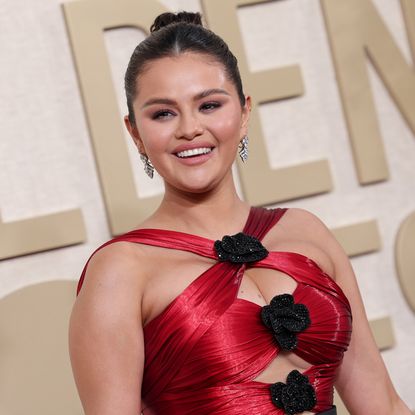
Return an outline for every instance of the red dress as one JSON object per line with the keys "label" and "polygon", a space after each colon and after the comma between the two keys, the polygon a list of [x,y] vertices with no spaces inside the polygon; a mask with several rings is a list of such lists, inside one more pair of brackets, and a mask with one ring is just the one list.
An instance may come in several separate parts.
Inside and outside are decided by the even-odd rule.
{"label": "red dress", "polygon": [[[125,241],[187,251],[217,260],[215,264],[199,276],[156,317],[144,327],[145,357],[142,392],[143,413],[162,415],[212,414],[235,415],[277,415],[298,413],[303,411],[322,412],[332,407],[335,375],[350,341],[352,316],[348,300],[338,285],[311,259],[298,253],[274,251],[254,262],[241,262],[219,261],[218,252],[213,240],[181,232],[157,229],[138,229],[115,238],[98,248],[119,241]],[[236,296],[245,269],[252,267],[275,269],[292,277],[298,283],[291,298],[297,304],[276,310],[276,330],[265,325],[263,307]],[[305,409],[295,411],[296,403],[292,407],[288,399],[304,401],[302,386],[279,382],[277,386],[253,380],[279,355],[285,336],[294,341],[290,350],[312,365],[303,374],[308,381],[305,394],[314,393],[314,402]],[[252,207],[243,233],[260,241],[285,213],[286,209],[268,209]],[[309,311],[307,327],[297,331],[296,317],[300,318],[305,308]],[[284,329],[287,316],[293,317],[292,333]],[[78,285],[80,292],[86,269],[86,264]],[[279,344],[277,331],[282,327],[283,335]]]}

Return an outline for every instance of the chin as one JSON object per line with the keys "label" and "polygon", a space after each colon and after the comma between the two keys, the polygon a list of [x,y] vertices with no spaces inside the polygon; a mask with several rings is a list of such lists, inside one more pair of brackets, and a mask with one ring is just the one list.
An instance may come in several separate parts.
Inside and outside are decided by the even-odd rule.
{"label": "chin", "polygon": [[215,186],[213,185],[196,185],[192,186],[184,186],[181,188],[178,189],[180,190],[187,193],[199,194],[203,194],[208,192],[212,190]]}
{"label": "chin", "polygon": [[217,186],[217,182],[208,181],[205,179],[200,181],[196,180],[192,181],[188,180],[186,182],[174,183],[169,182],[169,187],[179,192],[197,194],[201,194],[209,192]]}
{"label": "chin", "polygon": [[165,184],[172,190],[178,192],[198,194],[202,194],[210,192],[215,189],[222,186],[229,179],[228,175],[232,176],[231,165],[228,170],[205,169],[197,171],[192,171],[190,170],[186,172],[179,172],[175,175],[170,175],[168,179],[166,175],[164,178]]}

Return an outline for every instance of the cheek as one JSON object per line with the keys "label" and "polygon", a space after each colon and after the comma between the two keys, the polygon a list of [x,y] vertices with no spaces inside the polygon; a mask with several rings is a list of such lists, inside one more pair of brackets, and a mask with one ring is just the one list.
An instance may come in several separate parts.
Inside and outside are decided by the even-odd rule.
{"label": "cheek", "polygon": [[238,140],[240,139],[239,134],[240,136],[241,119],[240,115],[228,114],[218,119],[213,128],[215,132],[215,135],[223,140],[234,140],[232,139]]}
{"label": "cheek", "polygon": [[151,151],[151,149],[157,150],[163,148],[171,137],[172,135],[172,126],[167,123],[155,123],[151,120],[144,120],[138,126],[138,130],[141,138],[146,149]]}

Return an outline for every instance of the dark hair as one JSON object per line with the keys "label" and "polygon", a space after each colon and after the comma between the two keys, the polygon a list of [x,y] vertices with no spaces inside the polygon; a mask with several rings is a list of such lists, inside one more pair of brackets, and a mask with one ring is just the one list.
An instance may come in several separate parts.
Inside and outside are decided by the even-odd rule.
{"label": "dark hair", "polygon": [[236,58],[229,49],[224,40],[210,30],[203,27],[200,13],[181,12],[177,13],[163,13],[156,18],[150,29],[151,34],[136,47],[130,59],[126,72],[124,82],[130,123],[135,126],[135,117],[133,109],[133,101],[136,95],[137,78],[145,69],[147,63],[164,57],[175,56],[188,51],[207,55],[223,65],[229,80],[235,85],[241,105],[245,106],[245,98]]}

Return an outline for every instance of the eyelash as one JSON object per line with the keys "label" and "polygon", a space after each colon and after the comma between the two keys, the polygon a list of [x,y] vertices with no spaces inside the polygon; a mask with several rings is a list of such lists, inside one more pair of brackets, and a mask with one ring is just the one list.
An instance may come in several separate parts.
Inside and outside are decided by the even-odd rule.
{"label": "eyelash", "polygon": [[[170,110],[164,109],[156,112],[152,117],[153,120],[162,119],[164,119],[172,115],[176,115]],[[199,109],[202,110],[209,112],[221,106],[221,104],[217,102],[206,102],[201,105]]]}
{"label": "eyelash", "polygon": [[[222,105],[220,103],[216,102],[206,102],[201,105],[200,109],[204,109],[203,108],[208,111],[210,111],[214,109],[218,108]],[[207,108],[208,107],[210,108]]]}
{"label": "eyelash", "polygon": [[164,119],[173,114],[170,110],[160,110],[153,114],[152,119],[155,120],[160,119]]}

